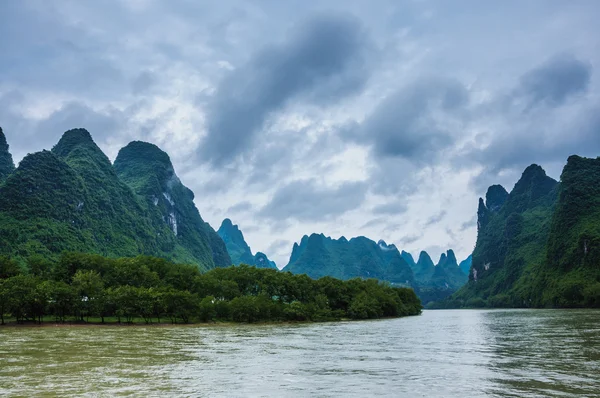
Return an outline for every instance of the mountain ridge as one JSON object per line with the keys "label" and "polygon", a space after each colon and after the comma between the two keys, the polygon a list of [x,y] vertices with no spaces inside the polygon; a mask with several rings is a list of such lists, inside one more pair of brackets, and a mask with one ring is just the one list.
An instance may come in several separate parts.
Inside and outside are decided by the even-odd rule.
{"label": "mountain ridge", "polygon": [[231,259],[233,265],[238,265],[245,264],[255,266],[259,268],[267,268],[278,269],[275,263],[268,259],[267,255],[261,252],[253,254],[249,246],[245,240],[243,234],[238,225],[234,224],[229,218],[225,218],[217,231],[217,233],[224,242]]}
{"label": "mountain ridge", "polygon": [[[210,237],[201,237],[207,244],[195,252],[178,241],[177,237],[156,211],[148,206],[119,176],[108,158],[95,143],[90,133],[84,129],[74,129],[66,131],[51,151],[46,150],[27,155],[0,186],[0,255],[8,255],[21,262],[32,256],[41,256],[54,260],[64,251],[76,251],[114,257],[122,257],[142,255],[154,255],[178,262],[194,263],[204,270],[217,266],[210,251]],[[228,261],[223,261],[224,266],[229,260],[224,245],[221,240],[222,250]],[[214,233],[217,244],[220,238]]]}
{"label": "mountain ridge", "polygon": [[[584,158],[574,155],[568,158],[559,182],[549,177],[539,165],[533,164],[526,168],[512,190],[498,208],[485,206],[480,198],[478,212],[478,235],[470,269],[468,283],[448,299],[435,305],[445,307],[577,307],[600,306],[600,246],[600,158]],[[493,186],[487,191],[490,197],[490,190],[498,190]]]}

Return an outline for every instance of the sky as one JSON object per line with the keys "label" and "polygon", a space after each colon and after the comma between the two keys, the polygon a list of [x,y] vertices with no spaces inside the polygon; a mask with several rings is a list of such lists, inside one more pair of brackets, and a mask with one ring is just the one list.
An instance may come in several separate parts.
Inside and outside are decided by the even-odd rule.
{"label": "sky", "polygon": [[153,142],[169,153],[182,182],[195,192],[197,206],[203,218],[216,229],[226,216],[239,225],[253,251],[263,251],[281,267],[288,263],[293,243],[314,232],[337,238],[363,236],[392,243],[416,256],[425,249],[436,259],[445,249],[454,249],[460,261],[469,255],[475,244],[477,202],[489,185],[500,183],[510,191],[526,166],[537,162],[556,180],[569,155],[600,156],[600,81],[597,70],[600,59],[600,2],[594,0],[456,1],[404,0],[245,1],[145,0],[24,0],[0,2],[0,122],[17,162],[28,153],[51,148],[68,128],[85,127],[113,161],[121,148],[134,139]]}

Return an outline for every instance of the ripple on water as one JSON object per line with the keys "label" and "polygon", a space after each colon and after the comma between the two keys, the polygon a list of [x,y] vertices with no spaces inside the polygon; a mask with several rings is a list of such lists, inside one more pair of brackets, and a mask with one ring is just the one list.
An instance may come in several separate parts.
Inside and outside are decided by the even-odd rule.
{"label": "ripple on water", "polygon": [[600,329],[598,311],[516,310],[463,310],[459,311],[426,311],[422,316],[380,321],[290,325],[247,325],[208,327],[72,328],[0,328],[0,393],[18,396],[69,395],[150,396],[356,396],[458,397],[471,396],[525,397],[550,396],[593,396],[600,391]]}

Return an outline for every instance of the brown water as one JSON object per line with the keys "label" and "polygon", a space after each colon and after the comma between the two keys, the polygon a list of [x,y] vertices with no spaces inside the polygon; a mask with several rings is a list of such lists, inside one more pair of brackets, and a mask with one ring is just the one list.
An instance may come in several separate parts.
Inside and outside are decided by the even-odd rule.
{"label": "brown water", "polygon": [[463,397],[486,396],[512,397],[565,396],[600,396],[600,312],[588,310],[457,310],[453,311],[425,311],[422,316],[380,321],[290,325],[252,325],[201,327],[0,328],[0,395],[15,396],[221,396],[225,397],[248,396],[326,396]]}

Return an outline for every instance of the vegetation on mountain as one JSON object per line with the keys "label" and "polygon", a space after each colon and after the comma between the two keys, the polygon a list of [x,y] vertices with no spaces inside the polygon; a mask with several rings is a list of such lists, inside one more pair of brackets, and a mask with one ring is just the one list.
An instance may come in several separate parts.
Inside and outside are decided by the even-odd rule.
{"label": "vegetation on mountain", "polygon": [[272,261],[262,252],[258,252],[254,255],[245,240],[242,232],[237,225],[233,224],[231,220],[227,218],[223,220],[223,221],[217,233],[225,243],[225,244],[233,265],[237,265],[244,264],[258,267],[259,268],[268,268],[277,269],[276,264]]}
{"label": "vegetation on mountain", "polygon": [[190,254],[191,258],[199,260],[203,264],[207,264],[207,268],[230,266],[232,262],[224,243],[211,226],[202,219],[194,203],[194,195],[192,191],[183,185],[177,176],[168,154],[153,144],[137,141],[133,141],[120,151],[114,163],[114,168],[119,178],[140,196],[147,212],[154,214],[153,220],[155,228],[162,228],[166,224],[171,231],[177,244]]}
{"label": "vegetation on mountain", "polygon": [[418,283],[423,284],[428,283],[431,279],[434,273],[435,269],[435,265],[427,252],[421,250],[415,269],[415,277]]}
{"label": "vegetation on mountain", "polygon": [[447,253],[443,253],[440,258],[436,266],[427,252],[421,251],[417,262],[412,267],[415,274],[415,278],[419,297],[425,305],[433,301],[439,301],[451,295],[466,282],[467,276],[461,272],[458,266],[454,252],[448,249]]}
{"label": "vegetation on mountain", "polygon": [[[195,263],[202,269],[209,269],[219,265],[229,265],[230,261],[223,243],[213,230],[198,217],[193,220],[192,209],[185,213],[203,232],[197,240],[187,239],[189,235],[177,236],[168,220],[162,216],[157,209],[140,199],[125,182],[121,180],[107,157],[94,142],[90,134],[85,129],[75,129],[66,132],[52,151],[43,151],[26,156],[0,187],[0,255],[7,255],[22,265],[31,257],[39,256],[55,261],[63,251],[75,251],[99,254],[110,257],[136,256],[142,254],[163,257],[182,263]],[[178,209],[193,207],[191,200],[182,202]],[[154,175],[146,176],[139,170],[140,178],[150,178]],[[183,222],[182,231],[188,226]]]}
{"label": "vegetation on mountain", "polygon": [[445,253],[442,253],[431,278],[428,285],[438,287],[443,287],[454,290],[458,289],[465,284],[468,278],[460,269],[455,255],[453,250],[449,250]]}
{"label": "vegetation on mountain", "polygon": [[314,280],[306,276],[247,266],[216,268],[203,274],[194,266],[171,263],[163,259],[145,256],[115,259],[90,254],[64,253],[56,262],[33,257],[27,262],[26,269],[22,271],[16,262],[8,258],[0,258],[0,320],[3,325],[9,318],[21,323],[27,321],[82,322],[96,320],[103,323],[110,320],[122,323],[130,323],[140,317],[147,323],[168,321],[174,323],[225,321],[242,322],[281,321],[320,321],[345,319],[365,319],[417,315],[421,312],[421,304],[412,289],[393,287],[374,280],[353,279],[344,281],[329,277]]}
{"label": "vegetation on mountain", "polygon": [[313,234],[309,236],[304,236],[299,245],[295,242],[289,263],[283,270],[298,274],[305,274],[313,278],[328,276],[345,280],[353,278],[373,278],[390,282],[397,285],[414,286],[414,277],[411,269],[394,245],[388,245],[382,241],[378,243],[364,237],[358,237],[347,240],[344,236],[337,240],[320,234]]}
{"label": "vegetation on mountain", "polygon": [[539,165],[530,165],[507,197],[503,198],[497,185],[489,188],[485,203],[480,199],[478,214],[478,237],[472,260],[469,282],[449,299],[434,306],[443,307],[600,307],[600,165],[600,159],[587,159],[571,155],[562,173],[560,183],[548,177]]}

